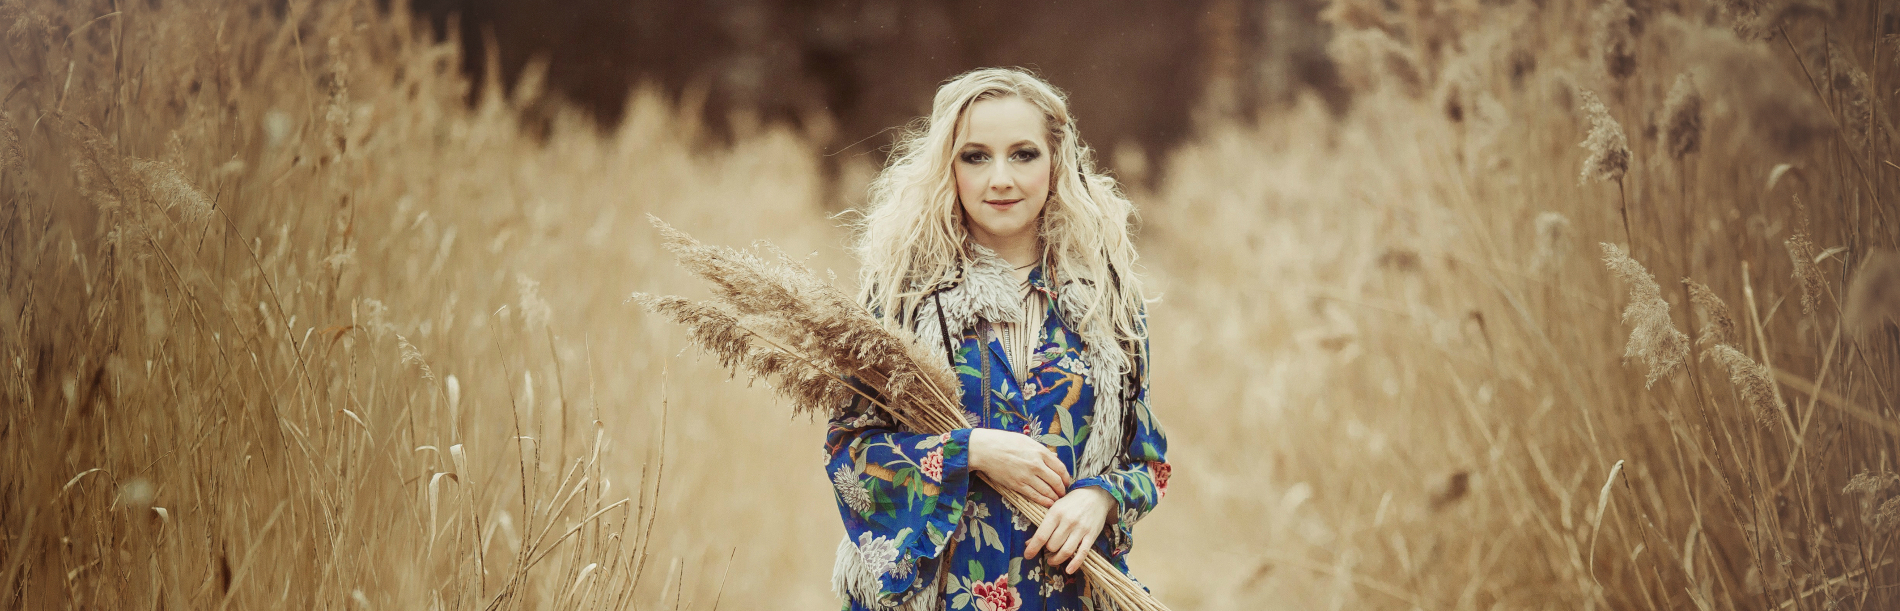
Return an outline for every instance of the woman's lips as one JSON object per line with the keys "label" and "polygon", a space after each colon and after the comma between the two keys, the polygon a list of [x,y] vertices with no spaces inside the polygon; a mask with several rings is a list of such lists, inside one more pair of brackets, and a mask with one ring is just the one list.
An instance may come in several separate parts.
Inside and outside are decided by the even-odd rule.
{"label": "woman's lips", "polygon": [[998,200],[985,200],[985,203],[996,208],[1006,208],[1022,201],[1020,197],[1016,199]]}

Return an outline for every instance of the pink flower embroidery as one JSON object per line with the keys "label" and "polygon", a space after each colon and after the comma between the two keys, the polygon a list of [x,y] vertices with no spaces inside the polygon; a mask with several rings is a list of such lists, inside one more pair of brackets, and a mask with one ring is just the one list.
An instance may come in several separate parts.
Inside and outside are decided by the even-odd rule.
{"label": "pink flower embroidery", "polygon": [[994,582],[977,582],[971,586],[971,592],[977,599],[973,601],[980,611],[1018,611],[1022,603],[1020,596],[1017,592],[1008,582],[1008,574],[998,576]]}
{"label": "pink flower embroidery", "polygon": [[922,472],[932,480],[941,482],[943,469],[943,452],[941,448],[937,448],[921,460],[920,465]]}
{"label": "pink flower embroidery", "polygon": [[1171,473],[1171,464],[1164,462],[1155,461],[1148,463],[1151,473],[1160,497],[1165,498]]}

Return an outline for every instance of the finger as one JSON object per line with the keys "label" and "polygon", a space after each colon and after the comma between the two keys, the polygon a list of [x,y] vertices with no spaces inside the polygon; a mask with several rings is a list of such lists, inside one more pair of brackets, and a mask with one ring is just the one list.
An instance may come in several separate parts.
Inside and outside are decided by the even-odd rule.
{"label": "finger", "polygon": [[1062,465],[1062,458],[1055,454],[1053,450],[1049,450],[1045,456],[1050,467],[1058,474],[1062,477],[1062,488],[1066,490],[1075,484],[1075,476],[1068,471],[1068,465]]}
{"label": "finger", "polygon": [[1061,483],[1062,488],[1066,490],[1073,483],[1069,472],[1067,468],[1053,451],[1046,451],[1042,453],[1044,462],[1056,474]]}
{"label": "finger", "polygon": [[1044,491],[1040,489],[1039,482],[1032,480],[1017,483],[1011,487],[1017,493],[1028,500],[1046,508],[1050,506],[1052,502]]}
{"label": "finger", "polygon": [[1042,552],[1045,544],[1047,542],[1052,531],[1053,520],[1046,520],[1043,524],[1037,528],[1036,532],[1028,542],[1025,551],[1025,557],[1032,559]]}
{"label": "finger", "polygon": [[1073,574],[1081,568],[1088,554],[1093,548],[1093,544],[1099,535],[1099,529],[1096,530],[1081,538],[1082,542],[1078,550],[1066,568],[1066,570],[1069,574]]}
{"label": "finger", "polygon": [[1039,466],[1036,472],[1039,483],[1047,487],[1047,491],[1055,498],[1060,498],[1066,492],[1067,488],[1062,482],[1061,476],[1056,472],[1044,466]]}
{"label": "finger", "polygon": [[1052,552],[1050,564],[1058,568],[1062,567],[1074,557],[1077,543],[1080,539],[1080,532],[1072,530],[1063,540],[1062,546],[1059,552]]}
{"label": "finger", "polygon": [[1058,538],[1053,540],[1047,546],[1047,555],[1045,562],[1050,566],[1060,567],[1065,559],[1061,553],[1067,539]]}
{"label": "finger", "polygon": [[1051,506],[1056,499],[1060,498],[1060,489],[1048,482],[1046,470],[1039,470],[1029,480],[1026,484],[1029,488],[1035,490],[1038,496],[1048,500],[1040,502],[1045,508]]}
{"label": "finger", "polygon": [[1043,545],[1041,551],[1045,557],[1042,561],[1048,564],[1060,564],[1060,560],[1056,560],[1062,553],[1062,543],[1067,540],[1062,537],[1062,524],[1052,518],[1043,523],[1043,528],[1050,532],[1043,536]]}
{"label": "finger", "polygon": [[1067,541],[1063,548],[1063,559],[1069,563],[1066,569],[1066,573],[1073,574],[1080,565],[1083,556],[1077,552],[1083,551],[1083,542],[1084,538],[1078,533]]}

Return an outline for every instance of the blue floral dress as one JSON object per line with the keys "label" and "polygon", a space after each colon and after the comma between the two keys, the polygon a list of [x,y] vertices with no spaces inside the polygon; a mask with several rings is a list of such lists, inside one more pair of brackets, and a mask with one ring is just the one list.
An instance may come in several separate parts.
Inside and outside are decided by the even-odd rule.
{"label": "blue floral dress", "polygon": [[[844,415],[831,419],[826,440],[827,468],[846,530],[834,583],[849,609],[974,609],[990,611],[1101,609],[1079,572],[1069,576],[1060,565],[1045,564],[1047,552],[1032,560],[1023,556],[1035,526],[1006,507],[999,493],[969,470],[969,428],[937,436],[904,431],[881,411],[859,398]],[[1045,295],[1040,348],[1033,352],[1026,381],[1020,384],[997,339],[979,336],[979,328],[949,330],[964,408],[979,426],[1024,433],[1051,447],[1073,474],[1088,442],[1096,404],[1081,339],[1060,317],[1056,298],[1037,269],[1031,273],[1030,285]],[[1094,547],[1125,574],[1134,525],[1165,495],[1170,468],[1165,461],[1166,439],[1147,406],[1146,374],[1131,402],[1133,428],[1126,453],[1101,475],[1077,479],[1071,488],[1100,487],[1118,503]],[[983,360],[988,360],[990,388],[983,389]]]}

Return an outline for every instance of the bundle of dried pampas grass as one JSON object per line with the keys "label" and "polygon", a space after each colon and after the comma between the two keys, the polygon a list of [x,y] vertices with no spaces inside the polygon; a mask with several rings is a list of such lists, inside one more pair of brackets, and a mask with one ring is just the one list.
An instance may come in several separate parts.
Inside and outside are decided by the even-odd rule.
{"label": "bundle of dried pampas grass", "polygon": [[[890,414],[912,432],[940,434],[968,426],[958,395],[958,382],[940,355],[927,353],[908,331],[887,329],[868,310],[769,243],[758,246],[775,258],[772,262],[750,251],[706,245],[650,215],[677,263],[709,283],[715,297],[705,301],[635,292],[630,300],[685,327],[694,343],[717,356],[724,368],[766,379],[793,404],[794,414],[835,415],[854,396],[861,396]],[[1091,586],[1121,610],[1158,611],[1168,609],[1098,553],[1090,550],[1082,568]],[[1040,526],[1046,509],[1014,492],[998,488],[1009,508]]]}

